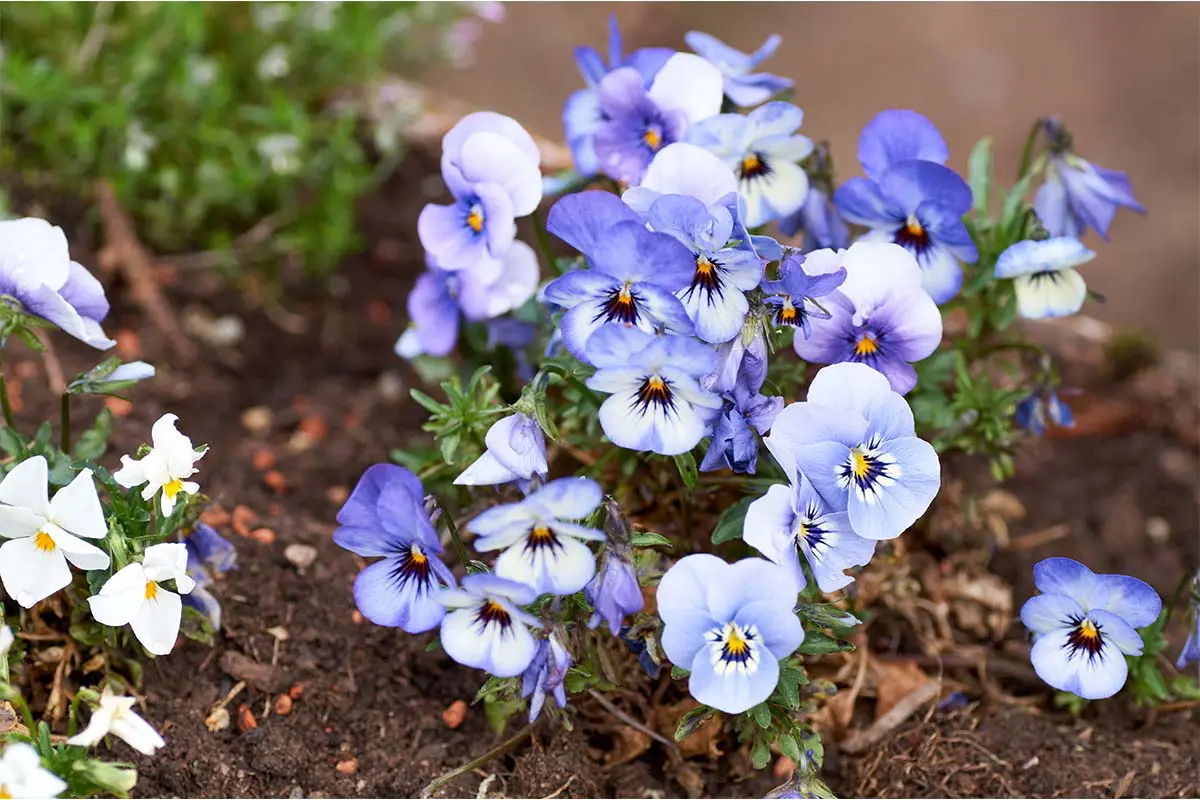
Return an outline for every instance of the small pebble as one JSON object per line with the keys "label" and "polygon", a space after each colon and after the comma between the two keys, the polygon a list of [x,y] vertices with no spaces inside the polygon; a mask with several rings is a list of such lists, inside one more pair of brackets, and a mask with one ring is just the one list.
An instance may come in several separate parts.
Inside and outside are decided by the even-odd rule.
{"label": "small pebble", "polygon": [[269,430],[272,422],[273,415],[271,409],[265,406],[254,406],[244,410],[241,415],[241,421],[244,428],[253,433],[264,433]]}
{"label": "small pebble", "polygon": [[361,613],[357,609],[352,612],[352,622],[357,625],[361,625],[363,623],[364,619]]}
{"label": "small pebble", "polygon": [[293,543],[284,548],[284,555],[287,560],[299,570],[302,571],[311,566],[317,558],[318,553],[315,547],[305,544]]}
{"label": "small pebble", "polygon": [[1147,536],[1156,544],[1163,544],[1167,542],[1171,534],[1171,527],[1169,522],[1161,517],[1151,517],[1145,521],[1145,528]]}
{"label": "small pebble", "polygon": [[263,527],[256,529],[250,533],[250,537],[263,544],[273,544],[276,538],[274,531],[269,528]]}
{"label": "small pebble", "polygon": [[294,701],[288,694],[282,694],[277,697],[273,707],[275,714],[279,716],[286,716],[292,712]]}
{"label": "small pebble", "polygon": [[1030,769],[1035,766],[1039,764],[1039,757],[1035,755],[1023,764],[1021,768],[1022,770],[1026,770]]}
{"label": "small pebble", "polygon": [[451,729],[457,729],[464,721],[467,711],[467,703],[460,699],[453,702],[441,712],[441,717],[444,723]]}
{"label": "small pebble", "polygon": [[238,728],[244,733],[254,730],[258,727],[256,718],[247,704],[242,704],[238,710]]}
{"label": "small pebble", "polygon": [[229,728],[231,724],[231,717],[228,709],[223,706],[212,711],[205,719],[205,725],[210,732],[217,732],[225,730]]}
{"label": "small pebble", "polygon": [[248,537],[251,533],[252,527],[257,520],[257,513],[250,508],[244,505],[238,505],[233,510],[231,519],[234,531],[240,535]]}
{"label": "small pebble", "polygon": [[282,492],[286,490],[287,486],[287,480],[285,476],[277,470],[272,470],[265,473],[263,479],[265,484],[270,488],[277,492]]}
{"label": "small pebble", "polygon": [[330,486],[326,491],[326,497],[332,504],[341,506],[348,499],[349,491],[348,487],[342,485]]}
{"label": "small pebble", "polygon": [[340,774],[348,776],[356,773],[358,766],[358,761],[354,758],[350,758],[350,759],[339,761],[336,766],[336,771]]}
{"label": "small pebble", "polygon": [[301,683],[296,683],[291,686],[288,691],[288,695],[294,700],[298,700],[303,694],[305,689],[305,685]]}
{"label": "small pebble", "polygon": [[260,472],[266,471],[271,469],[275,466],[277,459],[273,452],[264,448],[260,448],[255,451],[253,457],[253,465],[256,470]]}

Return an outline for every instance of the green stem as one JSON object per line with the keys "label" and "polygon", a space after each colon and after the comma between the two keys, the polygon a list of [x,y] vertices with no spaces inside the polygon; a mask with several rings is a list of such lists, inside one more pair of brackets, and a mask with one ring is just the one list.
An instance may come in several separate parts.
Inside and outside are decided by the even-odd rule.
{"label": "green stem", "polygon": [[421,792],[419,798],[429,798],[438,790],[457,777],[470,772],[504,755],[525,740],[534,731],[534,724],[528,724],[507,740],[475,759],[442,775],[427,785]]}
{"label": "green stem", "polygon": [[14,429],[16,428],[14,415],[11,407],[5,378],[3,372],[2,360],[0,360],[0,405],[2,407],[5,423],[8,427]]}
{"label": "green stem", "polygon": [[1017,180],[1019,181],[1025,176],[1028,171],[1032,161],[1036,142],[1039,134],[1043,126],[1043,119],[1039,116],[1035,121],[1030,129],[1024,144],[1017,174]]}
{"label": "green stem", "polygon": [[552,274],[558,276],[562,274],[558,269],[557,262],[548,235],[543,217],[539,209],[534,212],[532,216],[538,246],[546,260],[548,267]]}
{"label": "green stem", "polygon": [[70,394],[65,392],[61,395],[60,408],[60,449],[66,454],[70,454],[71,439],[70,400]]}
{"label": "green stem", "polygon": [[1190,582],[1195,579],[1194,573],[1186,572],[1173,593],[1169,602],[1166,606],[1166,616],[1163,623],[1162,629],[1165,630],[1182,595]]}
{"label": "green stem", "polygon": [[442,516],[446,524],[446,528],[450,535],[457,555],[461,563],[466,567],[469,563],[470,559],[456,524],[452,516],[438,500],[438,507],[442,512]]}

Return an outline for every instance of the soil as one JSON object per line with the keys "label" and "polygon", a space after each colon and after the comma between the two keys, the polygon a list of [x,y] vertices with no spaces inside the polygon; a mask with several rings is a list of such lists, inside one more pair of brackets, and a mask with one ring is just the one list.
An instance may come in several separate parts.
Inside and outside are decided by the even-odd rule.
{"label": "soil", "polygon": [[[413,157],[378,194],[362,202],[361,223],[369,247],[348,261],[330,288],[298,289],[287,295],[288,312],[273,309],[207,275],[175,274],[166,287],[169,300],[183,317],[234,315],[245,323],[245,337],[236,346],[199,343],[204,357],[191,367],[172,367],[171,352],[120,287],[109,288],[115,307],[107,326],[127,357],[139,356],[160,366],[157,379],[132,391],[135,405],[117,424],[109,459],[134,450],[161,412],[176,412],[182,430],[212,449],[201,464],[203,488],[226,513],[243,506],[257,517],[237,535],[228,521],[219,528],[238,545],[239,565],[215,589],[224,606],[224,627],[213,649],[189,641],[145,669],[145,715],[162,730],[169,745],[156,758],[138,758],[119,742],[113,749],[139,763],[138,796],[241,797],[416,796],[429,781],[497,745],[480,706],[470,706],[456,728],[442,719],[453,702],[473,698],[481,676],[426,648],[430,638],[372,626],[355,613],[350,586],[362,563],[332,544],[333,516],[360,473],[417,432],[425,412],[406,398],[415,377],[391,349],[404,324],[404,298],[423,260],[413,234],[430,162]],[[1046,688],[1015,669],[999,679],[1000,692],[966,689],[967,706],[919,713],[876,746],[851,759],[829,738],[825,778],[842,796],[1196,796],[1200,791],[1196,706],[1148,715],[1117,701],[1089,706],[1078,720],[1050,708]],[[1117,569],[1144,577],[1169,596],[1185,567],[1197,565],[1197,441],[1146,414],[1129,411],[1119,427],[1033,443],[1007,488],[1025,508],[1007,533],[1020,547],[994,550],[989,567],[1013,588],[1017,606],[1031,593],[1030,564],[1051,554],[1076,555],[1098,570]],[[755,774],[745,753],[718,737],[723,758],[692,757],[682,764],[585,697],[571,700],[579,715],[571,732],[544,725],[507,755],[449,782],[443,796],[568,797],[761,796],[779,780],[768,769]],[[228,729],[210,733],[204,719],[236,687],[228,653],[242,654],[263,667],[228,704],[234,722]],[[12,368],[23,384],[22,420],[44,419],[39,360],[31,355]],[[1112,383],[1087,370],[1092,395],[1145,411],[1141,382]],[[95,361],[83,347],[59,350],[68,374]],[[284,555],[289,545],[313,546],[317,559],[301,570]],[[991,651],[1021,646],[1022,633],[1016,624]],[[660,685],[656,707],[682,697]],[[654,713],[644,694],[623,707]],[[80,403],[77,425],[100,405]],[[959,666],[945,668],[951,679],[971,672]]]}

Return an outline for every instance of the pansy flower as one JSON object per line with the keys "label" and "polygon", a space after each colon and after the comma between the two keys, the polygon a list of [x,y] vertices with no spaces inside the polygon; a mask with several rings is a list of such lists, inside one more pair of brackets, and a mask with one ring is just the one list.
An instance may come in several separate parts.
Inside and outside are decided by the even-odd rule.
{"label": "pansy flower", "polygon": [[603,533],[578,523],[598,507],[602,499],[602,491],[596,482],[586,478],[563,478],[548,483],[519,502],[493,507],[476,516],[469,524],[469,529],[479,537],[474,543],[476,550],[483,552],[503,550],[493,567],[497,576],[527,585],[541,594],[570,595],[584,588],[595,574],[595,560],[586,542],[603,540]]}
{"label": "pansy flower", "polygon": [[759,105],[793,86],[793,80],[766,73],[754,73],[755,69],[774,53],[781,41],[779,34],[772,34],[755,52],[747,54],[733,48],[710,35],[699,31],[690,31],[685,36],[685,42],[697,53],[712,62],[721,72],[724,77],[724,94],[736,105],[744,108]]}
{"label": "pansy flower", "polygon": [[972,205],[972,193],[964,180],[944,165],[949,152],[937,128],[927,119],[914,111],[892,110],[879,113],[864,129],[859,140],[859,159],[866,177],[849,179],[836,190],[833,200],[844,219],[870,228],[865,240],[893,242],[906,248],[916,259],[922,271],[925,288],[938,304],[945,302],[958,293],[962,280],[961,262],[974,263],[979,255],[962,219]]}
{"label": "pansy flower", "polygon": [[1073,151],[1071,138],[1056,118],[1045,119],[1044,129],[1050,141],[1045,171],[1045,181],[1035,196],[1034,208],[1043,225],[1052,236],[1082,237],[1089,226],[1107,241],[1109,228],[1118,208],[1122,207],[1144,214],[1145,210],[1135,197],[1127,174],[1094,165]]}
{"label": "pansy flower", "polygon": [[176,429],[177,415],[169,413],[160,417],[154,424],[151,431],[152,446],[145,456],[136,460],[127,455],[122,456],[120,469],[113,473],[114,480],[125,489],[145,485],[141,493],[142,500],[149,501],[161,491],[160,508],[163,517],[170,517],[181,495],[196,495],[200,490],[199,484],[187,479],[199,471],[195,465],[208,450],[194,448],[189,438]]}
{"label": "pansy flower", "polygon": [[1200,661],[1200,572],[1199,570],[1191,583],[1190,595],[1188,603],[1188,611],[1191,621],[1189,627],[1189,632],[1176,663],[1176,668],[1182,670],[1190,663],[1194,661]]}
{"label": "pansy flower", "polygon": [[0,535],[10,540],[0,546],[0,577],[6,593],[26,609],[70,584],[72,576],[68,562],[83,570],[107,569],[110,564],[109,554],[84,540],[105,538],[108,530],[91,469],[80,470],[72,482],[48,499],[48,465],[45,457],[38,455],[16,464],[0,482]]}
{"label": "pansy flower", "polygon": [[689,248],[694,258],[695,270],[689,285],[676,293],[694,324],[696,336],[705,341],[719,344],[736,336],[742,327],[749,305],[744,292],[754,289],[762,278],[764,264],[751,246],[745,229],[737,220],[737,196],[730,194],[726,203],[709,206],[694,198],[682,195],[667,195],[654,200],[646,219],[655,231],[670,235]]}
{"label": "pansy flower", "polygon": [[850,567],[867,565],[873,555],[876,542],[858,535],[852,530],[847,513],[834,511],[817,493],[808,480],[801,476],[797,485],[772,485],[765,495],[751,503],[746,513],[743,540],[773,562],[789,569],[798,586],[803,589],[807,582],[801,560],[807,562],[822,592],[837,591],[854,581],[843,572]]}
{"label": "pansy flower", "polygon": [[582,46],[575,48],[575,61],[588,87],[575,92],[568,98],[563,111],[563,122],[566,141],[572,153],[576,170],[583,175],[592,175],[599,171],[599,163],[594,149],[593,136],[604,121],[597,86],[610,71],[623,67],[633,68],[641,76],[644,86],[648,88],[659,70],[676,51],[668,48],[641,48],[624,57],[621,37],[615,13],[610,18],[609,56],[607,66],[601,55],[592,47]]}
{"label": "pansy flower", "polygon": [[729,468],[738,473],[755,474],[758,454],[758,441],[754,433],[766,435],[785,404],[782,397],[766,397],[758,392],[762,381],[753,386],[755,378],[743,372],[731,392],[725,394],[723,406],[715,411],[702,407],[702,417],[712,417],[709,423],[711,430],[709,447],[699,468],[703,472]]}
{"label": "pansy flower", "polygon": [[9,740],[0,754],[0,796],[33,800],[44,798],[55,798],[68,789],[67,783],[42,765],[41,757],[33,746],[26,742]]}
{"label": "pansy flower", "polygon": [[221,628],[221,605],[209,590],[217,576],[236,567],[236,551],[232,543],[210,526],[200,522],[183,540],[187,554],[187,575],[195,582],[191,592],[183,596],[183,604],[197,610],[208,619],[214,631]]}
{"label": "pansy flower", "polygon": [[910,363],[924,359],[935,351],[942,339],[942,317],[934,301],[922,287],[921,272],[912,256],[902,248],[892,244],[859,241],[845,251],[815,251],[805,256],[804,269],[809,276],[835,273],[844,267],[846,276],[839,289],[819,301],[830,316],[825,318],[809,314],[810,328],[808,337],[793,337],[793,346],[797,354],[806,361],[819,364],[858,362],[874,368],[886,376],[894,391],[908,393],[916,384],[916,373]]}
{"label": "pansy flower", "polygon": [[790,574],[783,568],[762,559],[750,558],[729,564],[710,554],[694,554],[677,561],[664,575],[656,591],[658,611],[664,623],[661,644],[671,662],[690,671],[689,692],[699,702],[730,714],[738,714],[766,700],[776,688],[779,676],[779,661],[790,655],[804,640],[804,629],[793,611],[797,590]]}
{"label": "pansy flower", "polygon": [[67,744],[86,747],[94,746],[110,734],[118,738],[143,755],[152,755],[166,744],[162,737],[149,723],[133,710],[135,698],[104,694],[100,698],[98,707],[93,709],[88,725],[84,730],[67,740]]}
{"label": "pansy flower", "polygon": [[[165,655],[170,653],[178,636],[182,615],[182,595],[191,592],[196,583],[187,573],[187,551],[183,543],[162,543],[146,548],[141,561],[127,565],[109,578],[97,594],[87,598],[92,615],[101,624],[117,627],[129,624],[138,640],[152,655]],[[169,590],[163,584],[174,580],[176,591]]]}
{"label": "pansy flower", "polygon": [[68,242],[62,229],[37,217],[0,221],[0,294],[16,300],[24,312],[48,321],[70,335],[97,349],[108,349],[116,343],[104,334],[100,324],[108,313],[109,305],[102,287],[86,268],[70,259]]}
{"label": "pansy flower", "polygon": [[735,387],[740,384],[755,393],[763,386],[767,375],[769,350],[765,334],[762,313],[756,310],[748,314],[740,334],[717,348],[714,371],[700,380],[702,389],[724,395],[732,393]]}
{"label": "pansy flower", "polygon": [[624,626],[624,618],[643,609],[644,601],[636,569],[633,563],[632,532],[629,520],[620,510],[615,501],[609,499],[606,504],[605,543],[599,569],[594,577],[584,589],[585,598],[593,608],[593,613],[588,623],[589,628],[595,629],[603,622],[607,624],[612,635],[618,636]]}
{"label": "pansy flower", "polygon": [[1019,426],[1037,436],[1043,435],[1049,423],[1058,427],[1071,428],[1075,425],[1073,414],[1070,408],[1050,386],[1040,386],[1017,403],[1015,414],[1015,420]]}
{"label": "pansy flower", "polygon": [[846,281],[846,270],[842,266],[831,272],[809,275],[804,269],[805,256],[792,251],[780,263],[780,278],[763,282],[763,290],[766,294],[765,302],[775,309],[773,320],[777,326],[799,328],[804,338],[809,338],[811,331],[810,316],[828,320],[831,314],[823,308],[817,300],[832,293]]}
{"label": "pansy flower", "polygon": [[686,53],[675,53],[662,65],[647,88],[641,73],[634,67],[622,67],[609,72],[598,84],[600,112],[603,120],[594,133],[594,148],[601,170],[615,180],[636,184],[640,182],[650,162],[661,149],[682,139],[690,126],[719,112],[722,99],[722,77],[717,68],[701,57]]}
{"label": "pansy flower", "polygon": [[586,191],[561,198],[549,211],[547,229],[585,255],[592,268],[571,271],[549,283],[544,290],[544,300],[567,309],[560,326],[565,347],[576,358],[586,361],[586,344],[595,331],[609,322],[650,332],[662,327],[675,333],[691,334],[695,327],[675,294],[689,285],[695,270],[695,259],[689,249],[670,235],[650,231],[636,213],[610,192]]}
{"label": "pansy flower", "polygon": [[534,659],[538,646],[529,629],[543,627],[537,619],[520,608],[536,600],[537,591],[529,586],[486,573],[478,573],[464,577],[461,588],[441,590],[437,598],[449,609],[441,623],[440,638],[443,649],[457,663],[484,670],[497,677],[513,677],[522,674]]}
{"label": "pansy flower", "polygon": [[455,586],[453,575],[439,557],[443,549],[424,506],[424,492],[419,479],[407,469],[391,464],[377,464],[367,469],[337,516],[339,526],[332,537],[337,545],[362,557],[383,557],[359,573],[354,584],[355,603],[364,617],[379,625],[400,628],[410,633],[424,632],[438,625],[444,614],[444,607],[436,596],[440,587]]}
{"label": "pansy flower", "polygon": [[916,437],[913,414],[903,397],[891,389],[883,375],[861,364],[847,363],[828,366],[819,371],[810,385],[806,401],[788,405],[777,418],[764,442],[795,487],[806,477],[830,512],[847,512],[851,530],[860,537],[877,540],[896,538],[925,513],[940,487],[940,463],[932,445]]}
{"label": "pansy flower", "polygon": [[996,259],[995,274],[997,278],[1012,278],[1019,314],[1026,318],[1068,317],[1081,309],[1087,295],[1087,287],[1076,267],[1095,259],[1096,253],[1086,247],[1077,239],[1070,237],[1057,237],[1045,240],[1025,240],[1011,245]]}
{"label": "pansy flower", "polygon": [[[684,195],[698,200],[707,207],[719,204],[727,204],[730,195],[737,195],[738,187],[736,175],[720,158],[701,147],[683,141],[665,147],[654,157],[641,183],[626,190],[620,198],[639,215],[646,216],[655,201],[665,195]],[[734,213],[735,220],[741,224],[742,214]]]}
{"label": "pansy flower", "polygon": [[688,131],[687,141],[709,150],[722,159],[738,175],[739,193],[745,203],[745,224],[754,228],[797,212],[806,198],[809,184],[807,175],[799,163],[813,151],[813,143],[809,138],[795,133],[803,122],[803,110],[786,102],[770,102],[746,114],[722,114],[700,122]]}
{"label": "pansy flower", "polygon": [[1121,575],[1096,574],[1079,562],[1062,557],[1043,560],[1034,566],[1035,585],[1042,594],[1029,599],[1021,609],[1021,621],[1035,636],[1031,659],[1038,676],[1052,687],[1090,700],[1113,696],[1124,684],[1129,673],[1125,657],[1142,655],[1143,641],[1136,629],[1149,625],[1157,619],[1162,607],[1161,599],[1151,586],[1138,579]]}
{"label": "pansy flower", "polygon": [[719,408],[722,401],[718,396],[702,389],[696,380],[713,372],[714,350],[697,340],[678,336],[654,336],[635,329],[609,324],[596,333],[588,343],[588,361],[598,369],[587,381],[589,389],[610,394],[599,410],[600,425],[612,443],[628,449],[674,455],[690,451],[705,435],[707,426],[695,407]]}
{"label": "pansy flower", "polygon": [[522,678],[522,697],[529,699],[529,722],[534,722],[540,716],[547,694],[551,694],[560,708],[564,708],[567,703],[564,681],[567,672],[573,664],[573,660],[555,633],[551,632],[547,638],[539,642],[537,652]]}
{"label": "pansy flower", "polygon": [[518,412],[502,419],[492,425],[485,436],[486,451],[455,479],[454,483],[460,485],[495,485],[520,480],[528,480],[535,475],[546,475],[548,468],[544,433],[538,423],[527,415]]}

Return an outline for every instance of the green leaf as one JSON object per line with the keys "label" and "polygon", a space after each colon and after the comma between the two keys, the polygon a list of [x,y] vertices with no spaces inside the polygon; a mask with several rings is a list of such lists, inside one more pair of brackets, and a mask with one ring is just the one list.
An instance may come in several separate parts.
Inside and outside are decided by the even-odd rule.
{"label": "green leaf", "polygon": [[758,497],[744,497],[732,505],[722,514],[714,528],[711,541],[715,545],[728,541],[741,538],[748,506]]}
{"label": "green leaf", "polygon": [[831,637],[821,631],[808,631],[797,652],[807,655],[820,655],[841,652],[850,652],[855,649],[853,644]]}
{"label": "green leaf", "polygon": [[688,677],[691,675],[690,670],[677,665],[672,665],[670,674],[672,679],[676,680]]}
{"label": "green leaf", "polygon": [[698,468],[694,457],[691,452],[688,452],[674,456],[674,460],[680,475],[685,485],[689,489],[694,489],[698,484]]}
{"label": "green leaf", "polygon": [[793,735],[784,733],[779,737],[779,744],[781,753],[788,758],[797,763],[801,762],[801,754],[798,743]]}
{"label": "green leaf", "polygon": [[749,712],[752,716],[756,724],[761,728],[766,729],[770,727],[771,723],[771,714],[769,706],[765,702],[752,707]]}
{"label": "green leaf", "polygon": [[549,414],[547,406],[547,399],[545,391],[538,391],[534,393],[534,417],[545,434],[552,440],[557,440],[559,436],[557,428]]}
{"label": "green leaf", "polygon": [[794,709],[798,708],[800,704],[800,695],[799,686],[808,683],[808,679],[803,670],[787,664],[781,664],[779,680],[776,688],[784,702],[789,708]]}
{"label": "green leaf", "polygon": [[1013,188],[1004,201],[1000,224],[1000,228],[1005,238],[1001,241],[997,241],[997,248],[1004,248],[1015,242],[1016,227],[1024,211],[1024,199],[1028,192],[1036,175],[1031,173],[1023,177]]}
{"label": "green leaf", "polygon": [[759,734],[755,739],[751,749],[751,755],[753,764],[756,769],[762,769],[770,762],[770,752],[768,740],[764,735]]}
{"label": "green leaf", "polygon": [[484,701],[485,716],[493,733],[497,736],[502,734],[510,717],[524,709],[526,705],[525,699],[514,699],[504,700],[489,695]]}
{"label": "green leaf", "polygon": [[192,640],[211,646],[214,641],[214,633],[211,621],[195,607],[185,605],[182,610],[182,616],[180,630],[183,635]]}
{"label": "green leaf", "polygon": [[21,436],[14,430],[6,426],[0,427],[0,447],[8,456],[17,457],[23,454],[25,450],[25,443]]}
{"label": "green leaf", "polygon": [[973,198],[973,209],[982,216],[987,216],[991,180],[993,170],[992,139],[989,135],[978,141],[971,151],[968,162],[969,182]]}
{"label": "green leaf", "polygon": [[795,610],[805,620],[820,628],[848,629],[860,624],[860,619],[849,612],[839,608],[832,604],[814,604],[803,603]]}
{"label": "green leaf", "polygon": [[420,390],[414,389],[410,390],[411,398],[432,414],[440,413],[443,409],[442,405],[431,397]]}
{"label": "green leaf", "polygon": [[450,433],[442,437],[438,442],[440,452],[444,461],[448,464],[454,464],[454,456],[459,444],[460,438],[459,434],[455,433]]}
{"label": "green leaf", "polygon": [[682,741],[694,733],[702,725],[716,714],[715,709],[707,706],[701,705],[685,714],[679,721],[674,735],[675,741]]}
{"label": "green leaf", "polygon": [[90,647],[100,645],[103,641],[103,630],[100,626],[93,623],[83,622],[71,625],[67,631],[71,639],[80,644]]}
{"label": "green leaf", "polygon": [[426,652],[430,652],[442,649],[440,637],[434,637],[426,646],[424,650]]}
{"label": "green leaf", "polygon": [[664,536],[659,533],[648,531],[636,532],[632,535],[632,545],[636,547],[659,547],[672,548],[671,542]]}

